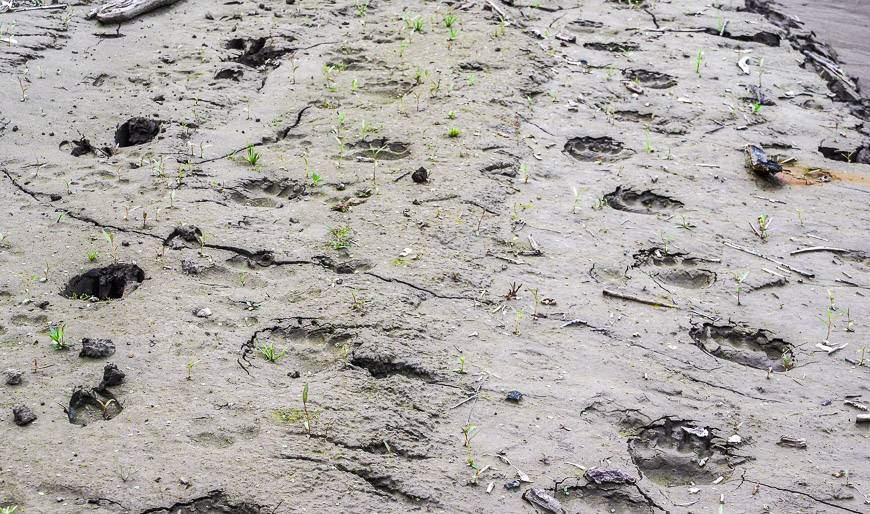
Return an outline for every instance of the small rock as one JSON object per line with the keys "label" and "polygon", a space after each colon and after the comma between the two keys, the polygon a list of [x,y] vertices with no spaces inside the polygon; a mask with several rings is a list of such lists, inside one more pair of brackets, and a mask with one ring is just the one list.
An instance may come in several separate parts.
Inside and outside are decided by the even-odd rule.
{"label": "small rock", "polygon": [[511,390],[507,395],[505,399],[507,401],[515,403],[519,403],[522,399],[524,395],[519,391],[515,390]]}
{"label": "small rock", "polygon": [[205,270],[207,266],[196,261],[188,259],[184,259],[181,263],[181,268],[184,273],[192,275],[196,275],[201,273]]}
{"label": "small rock", "polygon": [[209,308],[205,307],[206,308],[202,308],[195,311],[195,316],[201,318],[208,318],[212,316],[212,312]]}
{"label": "small rock", "polygon": [[10,386],[17,385],[21,384],[22,378],[23,373],[19,370],[14,368],[8,368],[2,373],[5,378],[5,384]]}
{"label": "small rock", "polygon": [[414,172],[413,171],[412,178],[413,182],[420,184],[424,183],[428,183],[429,174],[425,167],[421,167]]}
{"label": "small rock", "polygon": [[793,437],[783,435],[785,436],[781,436],[780,440],[777,444],[781,446],[796,448],[801,449],[806,449],[807,445],[806,440],[802,438]]}
{"label": "small rock", "polygon": [[742,443],[742,437],[738,435],[734,435],[730,436],[727,441],[730,444],[738,445]]}
{"label": "small rock", "polygon": [[565,514],[565,511],[560,502],[553,497],[544,490],[537,488],[530,488],[523,494],[523,498],[537,508],[552,514]]}
{"label": "small rock", "polygon": [[520,480],[515,480],[514,480],[504,483],[504,488],[508,490],[515,490],[519,488],[521,484]]}
{"label": "small rock", "polygon": [[33,413],[31,409],[24,405],[20,405],[12,408],[15,425],[24,426],[29,424],[36,420],[37,416]]}
{"label": "small rock", "polygon": [[104,373],[103,378],[97,388],[99,390],[104,390],[105,388],[120,385],[125,380],[125,373],[118,368],[114,363],[107,363],[104,369]]}
{"label": "small rock", "polygon": [[291,378],[300,378],[301,375],[299,371],[297,369],[296,371],[289,372],[287,376]]}
{"label": "small rock", "polygon": [[115,346],[110,339],[99,339],[85,338],[81,340],[82,348],[79,356],[83,358],[91,358],[98,359],[108,357],[115,353]]}

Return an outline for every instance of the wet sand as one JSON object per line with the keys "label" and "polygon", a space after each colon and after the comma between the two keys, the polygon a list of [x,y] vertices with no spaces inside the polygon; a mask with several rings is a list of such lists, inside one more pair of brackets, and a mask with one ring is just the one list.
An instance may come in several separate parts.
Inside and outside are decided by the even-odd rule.
{"label": "wet sand", "polygon": [[807,28],[816,32],[822,40],[829,42],[837,51],[841,61],[845,64],[845,68],[850,75],[857,78],[862,90],[866,96],[870,90],[870,39],[867,35],[870,30],[870,2],[863,0],[829,0],[824,2],[804,0],[781,0],[782,4],[788,7],[793,14],[806,24]]}

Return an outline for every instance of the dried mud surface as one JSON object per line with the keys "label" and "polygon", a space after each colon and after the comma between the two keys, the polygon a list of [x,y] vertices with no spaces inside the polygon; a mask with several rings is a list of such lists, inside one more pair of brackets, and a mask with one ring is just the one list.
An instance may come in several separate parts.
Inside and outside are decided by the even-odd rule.
{"label": "dried mud surface", "polygon": [[[870,400],[870,369],[861,359],[868,340],[870,155],[862,101],[848,98],[808,60],[806,34],[767,2],[621,1],[382,2],[279,0],[226,2],[185,0],[117,27],[84,19],[91,6],[1,14],[0,68],[0,371],[8,369],[0,389],[0,505],[25,513],[533,512],[620,513],[870,513],[869,424],[855,421]],[[745,147],[751,143],[782,163],[783,171],[761,178],[747,170]],[[49,330],[60,325],[70,349],[53,350]],[[260,352],[270,343],[281,357],[272,364]],[[260,157],[254,166],[246,160],[249,145]],[[772,221],[763,233],[757,225],[762,213]],[[453,38],[443,21],[454,14]]]}

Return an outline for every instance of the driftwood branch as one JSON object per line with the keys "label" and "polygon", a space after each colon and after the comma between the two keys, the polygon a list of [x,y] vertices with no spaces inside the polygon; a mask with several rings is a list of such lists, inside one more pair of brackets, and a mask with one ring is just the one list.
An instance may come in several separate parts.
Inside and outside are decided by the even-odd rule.
{"label": "driftwood branch", "polygon": [[179,0],[113,0],[90,12],[88,18],[95,18],[101,23],[111,24],[130,20],[136,17],[161,7],[172,5]]}

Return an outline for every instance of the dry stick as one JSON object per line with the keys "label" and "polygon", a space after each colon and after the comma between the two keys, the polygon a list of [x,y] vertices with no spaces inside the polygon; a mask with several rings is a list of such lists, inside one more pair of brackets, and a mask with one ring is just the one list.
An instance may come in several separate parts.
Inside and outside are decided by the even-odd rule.
{"label": "dry stick", "polygon": [[840,248],[820,246],[815,246],[796,250],[791,252],[790,255],[795,255],[804,253],[819,252],[825,252],[844,253],[850,250]]}
{"label": "dry stick", "polygon": [[649,305],[671,308],[678,308],[678,306],[673,304],[649,299],[642,298],[633,295],[621,293],[606,289],[601,292],[606,296],[627,300]]}
{"label": "dry stick", "polygon": [[56,4],[58,5],[37,6],[27,7],[11,8],[7,10],[1,11],[0,10],[0,14],[7,13],[22,12],[26,11],[47,10],[52,10],[65,9],[68,7],[67,4]]}
{"label": "dry stick", "polygon": [[814,278],[815,276],[813,273],[801,270],[788,265],[778,260],[732,243],[729,241],[723,241],[724,245],[729,247],[755,256],[769,261],[791,271],[808,278]]}
{"label": "dry stick", "polygon": [[468,417],[466,423],[466,427],[470,422],[470,420],[477,402],[479,398],[480,392],[483,386],[487,381],[490,375],[486,375],[478,386],[476,391],[473,397],[473,402],[469,410]]}
{"label": "dry stick", "polygon": [[689,33],[706,32],[706,28],[647,28],[642,31],[649,32],[670,32]]}
{"label": "dry stick", "polygon": [[490,8],[498,14],[506,23],[509,22],[510,18],[505,11],[498,6],[496,4],[493,0],[486,0],[486,4],[490,6]]}

